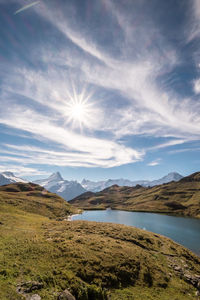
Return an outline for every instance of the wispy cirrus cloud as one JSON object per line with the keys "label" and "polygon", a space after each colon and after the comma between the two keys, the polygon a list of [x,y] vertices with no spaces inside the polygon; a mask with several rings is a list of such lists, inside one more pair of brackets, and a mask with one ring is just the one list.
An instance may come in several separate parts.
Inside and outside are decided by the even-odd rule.
{"label": "wispy cirrus cloud", "polygon": [[[177,137],[185,135],[189,136],[191,133],[199,135],[199,105],[191,99],[183,99],[179,98],[169,91],[164,91],[160,89],[156,82],[157,76],[161,73],[169,71],[169,66],[172,68],[180,61],[176,54],[176,50],[171,46],[167,42],[154,26],[153,21],[148,29],[149,21],[147,18],[147,24],[142,26],[143,30],[142,35],[143,40],[147,39],[147,44],[154,41],[148,41],[148,36],[153,28],[156,33],[157,39],[161,44],[165,52],[159,47],[152,47],[153,55],[149,54],[148,48],[141,49],[141,55],[130,59],[127,55],[129,48],[134,49],[138,43],[137,29],[134,36],[134,30],[130,30],[130,25],[127,20],[127,15],[123,15],[119,8],[110,1],[111,12],[115,15],[127,39],[126,49],[128,50],[124,54],[127,58],[126,60],[116,59],[106,53],[101,53],[97,46],[87,36],[78,37],[76,31],[71,30],[70,23],[66,22],[64,16],[60,15],[60,19],[56,23],[54,14],[51,8],[42,11],[42,15],[48,19],[80,48],[106,63],[106,65],[98,64],[90,63],[90,60],[85,59],[83,63],[80,67],[87,81],[104,88],[115,89],[124,94],[129,99],[133,113],[139,107],[142,115],[148,117],[147,126],[143,126],[144,124],[142,116],[138,118],[141,122],[140,128],[145,127],[148,132],[149,122],[154,130],[160,132],[161,136],[165,131],[167,135],[177,135]],[[127,127],[131,128],[130,133],[134,132],[134,122],[129,121],[125,118],[127,121]],[[91,50],[89,51],[85,48],[85,44]],[[126,51],[125,47],[121,50]],[[125,128],[124,132],[127,133]]]}
{"label": "wispy cirrus cloud", "polygon": [[189,12],[188,23],[186,29],[186,33],[187,41],[189,42],[193,40],[199,36],[200,22],[200,4],[198,0],[190,0],[189,3]]}
{"label": "wispy cirrus cloud", "polygon": [[153,161],[148,163],[147,165],[151,167],[153,167],[159,165],[160,165],[161,161],[161,159],[157,158],[159,159],[157,159]]}
{"label": "wispy cirrus cloud", "polygon": [[[113,159],[110,163],[109,158],[100,157],[96,156],[96,157],[92,156],[91,153],[86,152],[86,153],[81,152],[77,153],[78,152],[61,151],[51,150],[39,147],[20,145],[5,144],[0,150],[0,153],[3,154],[2,161],[9,161],[9,160],[13,161],[27,165],[30,164],[35,164],[36,160],[38,164],[44,165],[63,166],[77,166],[92,167],[102,165],[102,167],[106,167],[110,164],[117,164],[117,160],[115,163]],[[141,159],[138,155],[137,160]],[[127,157],[126,159],[131,159]],[[10,155],[12,156],[5,156]],[[123,152],[120,153],[123,154]],[[127,154],[128,156],[128,151]]]}
{"label": "wispy cirrus cloud", "polygon": [[15,15],[22,12],[27,9],[31,8],[31,7],[36,5],[40,3],[40,1],[37,1],[33,2],[29,4],[22,7],[16,11],[15,11],[14,15],[15,13]]}

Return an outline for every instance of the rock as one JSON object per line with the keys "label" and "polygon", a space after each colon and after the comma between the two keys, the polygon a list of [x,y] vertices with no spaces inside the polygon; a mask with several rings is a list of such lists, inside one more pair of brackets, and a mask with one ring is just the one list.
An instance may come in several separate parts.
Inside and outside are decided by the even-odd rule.
{"label": "rock", "polygon": [[34,295],[30,295],[26,296],[26,300],[41,300],[41,297],[37,294],[32,294]]}
{"label": "rock", "polygon": [[33,291],[38,290],[42,288],[43,288],[43,283],[38,282],[34,281],[27,281],[29,282],[25,282],[17,285],[17,292],[21,294],[27,293],[31,293]]}
{"label": "rock", "polygon": [[200,292],[198,291],[196,291],[195,295],[198,296],[200,296]]}
{"label": "rock", "polygon": [[185,281],[191,284],[199,290],[200,290],[200,280],[198,275],[184,274],[183,273],[183,277]]}
{"label": "rock", "polygon": [[58,296],[58,298],[56,299],[61,300],[76,300],[74,296],[66,289]]}
{"label": "rock", "polygon": [[175,266],[174,269],[175,271],[180,272],[182,271],[181,267],[179,266]]}

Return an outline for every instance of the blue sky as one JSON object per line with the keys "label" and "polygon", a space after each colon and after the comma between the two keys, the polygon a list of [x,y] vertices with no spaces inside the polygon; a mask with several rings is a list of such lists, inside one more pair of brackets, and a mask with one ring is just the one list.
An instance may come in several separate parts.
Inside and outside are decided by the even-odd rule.
{"label": "blue sky", "polygon": [[158,178],[173,170],[185,175],[200,170],[200,100],[200,2],[196,0],[137,0],[133,1],[129,0],[45,0],[41,1],[21,0],[0,0],[0,171],[8,170],[26,178],[45,177],[52,172],[60,171],[65,179],[79,179],[86,178],[96,180],[111,178],[148,179]]}

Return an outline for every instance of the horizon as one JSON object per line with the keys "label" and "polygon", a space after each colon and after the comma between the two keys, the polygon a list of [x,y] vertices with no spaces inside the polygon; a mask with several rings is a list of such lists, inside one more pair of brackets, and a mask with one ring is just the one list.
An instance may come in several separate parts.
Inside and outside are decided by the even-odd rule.
{"label": "horizon", "polygon": [[80,183],[84,178],[94,181],[123,178],[133,181],[138,180],[153,180],[158,179],[174,171],[184,176],[199,171],[200,161],[199,157],[200,149],[200,60],[198,52],[200,41],[200,4],[199,0],[166,1],[162,0],[140,1],[89,0],[72,2],[68,0],[55,0],[32,1],[28,4],[20,0],[0,0],[0,20],[1,24],[0,43],[1,78],[0,83],[0,172],[11,171],[17,176],[31,180],[45,178],[58,170],[66,180],[76,180]]}
{"label": "horizon", "polygon": [[[113,180],[128,180],[133,182],[136,181],[151,181],[149,182],[156,180],[162,179],[162,178],[167,176],[171,174],[176,174],[180,175],[184,177],[192,174],[189,174],[184,176],[181,174],[177,172],[171,172],[166,174],[161,177],[157,178],[154,178],[151,180],[145,178],[133,180],[128,178],[123,177],[119,178],[106,178],[98,180],[96,180],[85,178],[80,179],[82,180],[78,180],[75,178],[71,179],[67,178],[63,178],[65,177],[58,171],[57,171],[50,174],[46,175],[46,177],[39,175],[41,176],[36,176],[36,178],[31,177],[31,179],[29,176],[25,177],[21,177],[21,179],[33,181],[41,180],[44,179],[44,180],[47,179],[53,175],[57,175],[61,176],[64,181],[72,181],[77,182],[81,184],[83,180],[89,181],[97,183],[97,182]],[[8,171],[4,171],[0,172],[0,174],[8,173],[12,173],[15,176],[20,178],[20,176],[16,176],[14,173],[7,170]]]}

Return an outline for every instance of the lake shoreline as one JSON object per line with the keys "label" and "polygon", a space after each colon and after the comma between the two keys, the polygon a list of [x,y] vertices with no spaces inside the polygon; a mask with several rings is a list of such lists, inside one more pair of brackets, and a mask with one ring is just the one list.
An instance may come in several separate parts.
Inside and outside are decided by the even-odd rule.
{"label": "lake shoreline", "polygon": [[198,218],[182,216],[178,215],[178,216],[170,214],[153,212],[144,212],[110,209],[92,210],[85,210],[80,214],[73,215],[70,219],[72,221],[79,220],[88,221],[92,221],[104,223],[122,224],[128,226],[144,229],[147,231],[162,235],[171,239],[189,249],[194,253],[200,257],[200,221]]}
{"label": "lake shoreline", "polygon": [[189,216],[187,215],[174,213],[169,211],[170,212],[159,211],[151,210],[153,211],[139,210],[135,210],[115,208],[108,207],[106,208],[96,208],[90,207],[88,208],[81,208],[82,212],[80,214],[85,211],[105,211],[109,209],[110,210],[130,212],[147,213],[152,213],[164,215],[178,217],[193,219],[195,219],[200,220],[200,217]]}
{"label": "lake shoreline", "polygon": [[73,214],[68,216],[67,219],[64,219],[68,221],[73,221],[73,219],[72,218],[76,216],[82,214],[80,213],[78,214]]}

